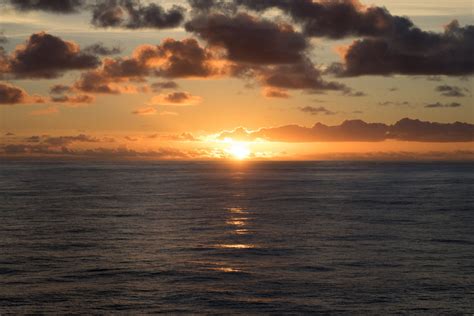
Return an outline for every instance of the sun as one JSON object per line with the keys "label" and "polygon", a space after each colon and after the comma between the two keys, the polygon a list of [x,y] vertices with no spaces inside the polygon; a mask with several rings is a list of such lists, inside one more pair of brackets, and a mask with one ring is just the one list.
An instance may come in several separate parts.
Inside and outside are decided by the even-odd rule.
{"label": "sun", "polygon": [[230,146],[227,151],[234,158],[238,160],[243,160],[249,158],[250,154],[251,154],[250,150],[245,143],[235,142],[234,142],[230,144]]}

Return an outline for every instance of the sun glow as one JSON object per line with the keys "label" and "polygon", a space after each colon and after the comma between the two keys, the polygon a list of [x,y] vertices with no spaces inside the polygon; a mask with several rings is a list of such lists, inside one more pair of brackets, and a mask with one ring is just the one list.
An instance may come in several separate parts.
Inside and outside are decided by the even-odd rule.
{"label": "sun glow", "polygon": [[249,148],[248,147],[245,143],[237,142],[232,142],[227,150],[228,153],[234,158],[240,160],[248,159],[251,153]]}

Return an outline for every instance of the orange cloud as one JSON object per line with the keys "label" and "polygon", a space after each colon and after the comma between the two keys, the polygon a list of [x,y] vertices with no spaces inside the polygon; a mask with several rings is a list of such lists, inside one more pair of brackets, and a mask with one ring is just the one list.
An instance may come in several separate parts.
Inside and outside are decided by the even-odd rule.
{"label": "orange cloud", "polygon": [[187,106],[194,105],[198,104],[202,102],[202,97],[198,96],[194,96],[187,92],[174,92],[167,94],[162,94],[155,96],[151,99],[149,103],[153,105],[172,105]]}

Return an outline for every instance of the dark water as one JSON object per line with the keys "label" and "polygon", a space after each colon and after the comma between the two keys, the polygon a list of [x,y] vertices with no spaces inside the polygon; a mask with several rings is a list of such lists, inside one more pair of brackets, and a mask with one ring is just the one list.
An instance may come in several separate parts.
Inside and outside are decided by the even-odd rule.
{"label": "dark water", "polygon": [[0,169],[0,313],[112,313],[143,314],[148,312],[214,314],[391,314],[469,314],[474,312],[474,165],[465,163],[342,163],[334,162],[300,163],[248,163],[238,164],[216,163],[20,163],[2,162]]}

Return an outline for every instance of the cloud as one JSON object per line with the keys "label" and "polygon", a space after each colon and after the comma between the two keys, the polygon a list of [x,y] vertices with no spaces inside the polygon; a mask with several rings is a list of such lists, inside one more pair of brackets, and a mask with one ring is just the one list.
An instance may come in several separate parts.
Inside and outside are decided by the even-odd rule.
{"label": "cloud", "polygon": [[464,91],[468,90],[467,89],[463,89],[459,87],[455,86],[445,85],[441,85],[436,87],[435,91],[440,92],[442,96],[453,97],[465,97]]}
{"label": "cloud", "polygon": [[84,6],[85,2],[84,0],[8,0],[10,4],[14,6],[14,8],[20,11],[32,11],[37,10],[55,13],[74,13]]}
{"label": "cloud", "polygon": [[376,103],[381,106],[407,106],[411,105],[410,102],[406,101],[383,101]]}
{"label": "cloud", "polygon": [[360,91],[354,91],[354,92],[351,90],[347,90],[349,91],[343,91],[343,95],[351,97],[364,97],[368,95],[364,92]]}
{"label": "cloud", "polygon": [[284,90],[280,89],[269,88],[265,88],[263,91],[263,95],[268,98],[289,98],[289,94]]}
{"label": "cloud", "polygon": [[14,86],[10,84],[0,82],[0,105],[28,104],[39,103],[43,103],[47,100],[43,97],[35,95],[31,96],[26,91],[19,87]]}
{"label": "cloud", "polygon": [[306,106],[304,107],[300,107],[299,110],[303,112],[308,113],[312,115],[317,115],[321,114],[328,115],[333,115],[337,113],[331,111],[324,107],[320,106],[321,107]]}
{"label": "cloud", "polygon": [[166,141],[198,141],[198,139],[194,137],[191,133],[180,133],[182,134],[172,135],[158,135],[156,134],[148,136],[148,138],[153,139],[158,139]]}
{"label": "cloud", "polygon": [[77,44],[71,41],[65,41],[58,37],[43,32],[32,34],[24,44],[17,47],[10,56],[6,57],[1,68],[5,68],[5,72],[11,74],[15,77],[26,78],[55,78],[61,76],[65,71],[72,70],[79,70],[97,67],[100,63],[99,58],[92,54],[82,52]]}
{"label": "cloud", "polygon": [[254,72],[262,85],[281,89],[294,89],[309,90],[315,92],[327,90],[349,92],[352,90],[342,83],[325,81],[321,76],[321,71],[315,67],[309,59],[305,59],[300,62],[295,64],[271,66],[255,70]]}
{"label": "cloud", "polygon": [[151,28],[161,29],[178,27],[183,22],[184,18],[185,8],[174,5],[167,11],[159,5],[154,3],[150,3],[145,6],[140,4],[139,0],[105,0],[99,2],[94,6],[92,16],[92,24],[98,27],[116,27],[132,29]]}
{"label": "cloud", "polygon": [[30,143],[39,143],[43,145],[59,147],[69,145],[73,143],[79,142],[86,143],[96,143],[101,141],[99,139],[89,135],[84,134],[80,134],[75,136],[59,136],[55,137],[46,135],[38,136],[30,136],[24,140]]}
{"label": "cloud", "polygon": [[398,25],[394,33],[381,38],[368,38],[354,41],[343,53],[344,62],[338,67],[332,67],[333,72],[340,76],[383,75],[399,74],[416,75],[441,75],[462,76],[474,73],[474,27],[470,25],[460,28],[458,21],[453,21],[445,27],[444,33],[426,32],[405,21],[407,23]]}
{"label": "cloud", "polygon": [[8,84],[2,83],[0,83],[0,104],[15,104],[22,103],[26,102],[28,95],[23,89]]}
{"label": "cloud", "polygon": [[119,47],[111,47],[111,48],[104,46],[104,44],[100,42],[84,47],[83,52],[104,56],[120,54],[123,50]]}
{"label": "cloud", "polygon": [[268,20],[262,18],[258,19],[245,13],[240,13],[235,16],[230,16],[215,13],[197,16],[185,24],[186,31],[195,33],[200,37],[206,40],[210,45],[224,48],[227,53],[227,58],[232,61],[262,65],[263,64],[285,64],[298,62],[302,59],[304,51],[309,47],[305,37],[301,34],[296,32],[291,25],[278,23]]}
{"label": "cloud", "polygon": [[461,104],[456,102],[448,103],[442,104],[444,103],[437,102],[435,103],[433,103],[425,105],[425,108],[455,108],[460,107],[463,105]]}
{"label": "cloud", "polygon": [[259,1],[249,0],[235,0],[235,3],[257,11],[262,11],[274,8],[278,8],[293,18],[293,20],[302,25],[304,33],[309,36],[337,39],[346,37],[375,36],[380,36],[394,31],[397,24],[408,23],[408,18],[393,16],[384,8],[373,6],[365,6],[356,0],[351,0],[331,1],[325,0],[316,2],[311,0],[263,0]]}
{"label": "cloud", "polygon": [[84,94],[79,94],[79,95],[59,96],[52,96],[51,101],[56,103],[73,104],[71,105],[78,104],[88,104],[94,102],[95,98],[95,97],[90,95]]}
{"label": "cloud", "polygon": [[380,123],[367,123],[361,120],[348,120],[339,125],[333,126],[329,126],[319,123],[310,128],[296,125],[290,125],[278,127],[267,128],[263,128],[257,131],[250,132],[242,128],[239,128],[231,132],[224,132],[219,135],[220,139],[230,138],[238,140],[249,140],[264,139],[269,141],[286,142],[375,142],[389,140],[429,142],[470,142],[474,141],[474,124],[456,122],[447,124],[431,122],[427,122],[405,118],[392,125]]}
{"label": "cloud", "polygon": [[161,45],[141,45],[136,48],[130,57],[105,58],[100,68],[82,73],[80,78],[74,84],[75,89],[85,92],[103,93],[116,94],[130,92],[138,92],[137,88],[130,85],[124,86],[122,85],[132,82],[144,82],[146,77],[183,78],[196,77],[205,78],[211,76],[217,72],[213,65],[214,60],[212,54],[209,50],[202,48],[196,40],[191,38],[180,40],[174,40],[169,38],[162,41]]}
{"label": "cloud", "polygon": [[57,85],[53,85],[50,89],[50,94],[61,94],[68,93],[72,91],[72,89],[70,86],[61,84],[55,84]]}
{"label": "cloud", "polygon": [[146,116],[155,115],[159,112],[153,107],[142,107],[144,108],[139,108],[133,111],[132,110],[132,114],[143,116]]}
{"label": "cloud", "polygon": [[202,102],[202,97],[198,96],[194,96],[187,92],[174,92],[167,94],[163,94],[155,96],[151,99],[149,103],[155,105],[195,105]]}
{"label": "cloud", "polygon": [[176,82],[172,81],[163,81],[159,82],[156,82],[151,84],[151,88],[153,92],[160,92],[161,90],[168,89],[177,89],[179,86]]}

